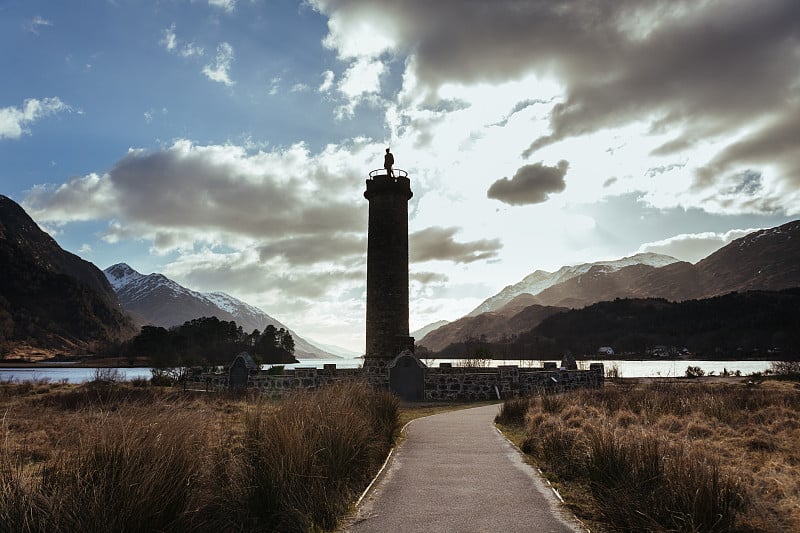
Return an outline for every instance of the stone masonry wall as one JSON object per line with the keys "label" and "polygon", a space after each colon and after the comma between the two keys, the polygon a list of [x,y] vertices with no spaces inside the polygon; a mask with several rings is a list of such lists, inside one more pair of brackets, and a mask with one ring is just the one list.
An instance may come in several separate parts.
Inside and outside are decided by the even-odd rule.
{"label": "stone masonry wall", "polygon": [[[583,388],[600,388],[604,382],[604,368],[602,363],[592,363],[589,370],[559,370],[551,363],[542,368],[521,368],[516,365],[480,368],[456,367],[443,363],[437,368],[430,367],[426,369],[424,387],[425,401],[480,401],[545,392],[560,392]],[[360,369],[338,369],[332,364],[321,369],[311,368],[300,368],[285,371],[279,375],[269,375],[265,372],[252,372],[248,379],[247,388],[272,398],[284,397],[292,391],[317,388],[333,382],[348,381],[365,381],[374,386],[389,388],[388,374],[365,373]],[[228,374],[189,373],[186,388],[210,391],[228,391]]]}

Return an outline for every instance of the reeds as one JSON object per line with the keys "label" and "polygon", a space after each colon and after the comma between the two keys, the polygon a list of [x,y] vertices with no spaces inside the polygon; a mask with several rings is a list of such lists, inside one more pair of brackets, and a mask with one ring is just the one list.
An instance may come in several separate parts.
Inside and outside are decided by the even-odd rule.
{"label": "reeds", "polygon": [[[795,446],[800,433],[800,392],[785,384],[748,388],[743,385],[659,384],[642,385],[606,385],[604,389],[508,400],[497,422],[525,427],[522,447],[548,475],[564,484],[565,490],[574,497],[573,506],[585,519],[601,524],[603,528],[620,531],[729,531],[798,530],[800,526],[800,478],[795,474],[800,455]],[[519,416],[526,403],[525,416]]]}
{"label": "reeds", "polygon": [[[43,398],[15,398],[14,414],[3,421],[0,432],[5,437],[0,454],[0,532],[135,531],[302,531],[332,529],[377,470],[397,435],[398,405],[394,397],[359,384],[347,384],[295,395],[283,402],[266,403],[256,399],[235,400],[209,395],[194,399],[149,388],[82,386]],[[56,438],[58,449],[31,454],[25,430],[33,433],[62,431]],[[36,447],[47,448],[49,442],[39,442]]]}

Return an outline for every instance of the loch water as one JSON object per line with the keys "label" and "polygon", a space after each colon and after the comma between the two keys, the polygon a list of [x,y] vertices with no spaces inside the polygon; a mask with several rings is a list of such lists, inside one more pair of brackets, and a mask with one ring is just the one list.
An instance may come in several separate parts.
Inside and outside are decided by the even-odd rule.
{"label": "loch water", "polygon": [[[771,362],[766,361],[739,360],[733,361],[673,360],[593,360],[585,362],[579,361],[579,368],[588,368],[589,362],[603,362],[607,371],[612,368],[616,368],[619,376],[624,378],[645,377],[683,377],[688,366],[701,368],[707,374],[721,375],[726,371],[731,374],[738,371],[743,376],[770,369]],[[54,382],[84,383],[95,378],[96,368],[88,367],[76,367],[72,365],[50,366],[16,368],[0,367],[0,381],[26,381],[47,380]],[[357,358],[337,358],[335,359],[307,359],[291,365],[283,365],[286,369],[301,368],[322,368],[326,364],[336,364],[338,368],[359,368],[364,360]],[[113,368],[108,370],[115,370],[127,380],[151,377],[150,368]],[[541,367],[544,361],[518,360],[488,360],[488,366],[495,367],[500,365],[515,364],[521,367]],[[450,363],[454,366],[462,366],[467,361],[459,359],[422,359],[429,367],[437,367],[441,363]],[[272,365],[263,365],[267,368]]]}

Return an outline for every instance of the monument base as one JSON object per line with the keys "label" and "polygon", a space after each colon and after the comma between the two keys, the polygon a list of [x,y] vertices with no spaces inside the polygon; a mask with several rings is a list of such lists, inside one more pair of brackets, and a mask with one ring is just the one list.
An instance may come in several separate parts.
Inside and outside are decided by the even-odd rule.
{"label": "monument base", "polygon": [[363,372],[366,376],[383,375],[388,375],[388,368],[394,358],[375,357],[365,356],[362,368]]}

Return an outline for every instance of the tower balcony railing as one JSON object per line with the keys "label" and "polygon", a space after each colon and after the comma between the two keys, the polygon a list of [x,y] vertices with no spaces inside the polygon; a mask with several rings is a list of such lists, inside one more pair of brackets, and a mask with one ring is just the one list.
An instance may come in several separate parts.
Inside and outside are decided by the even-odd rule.
{"label": "tower balcony railing", "polygon": [[[369,178],[374,179],[377,177],[387,178],[392,178],[387,172],[385,168],[381,168],[369,172]],[[393,178],[403,177],[407,177],[408,173],[402,169],[393,169]]]}

